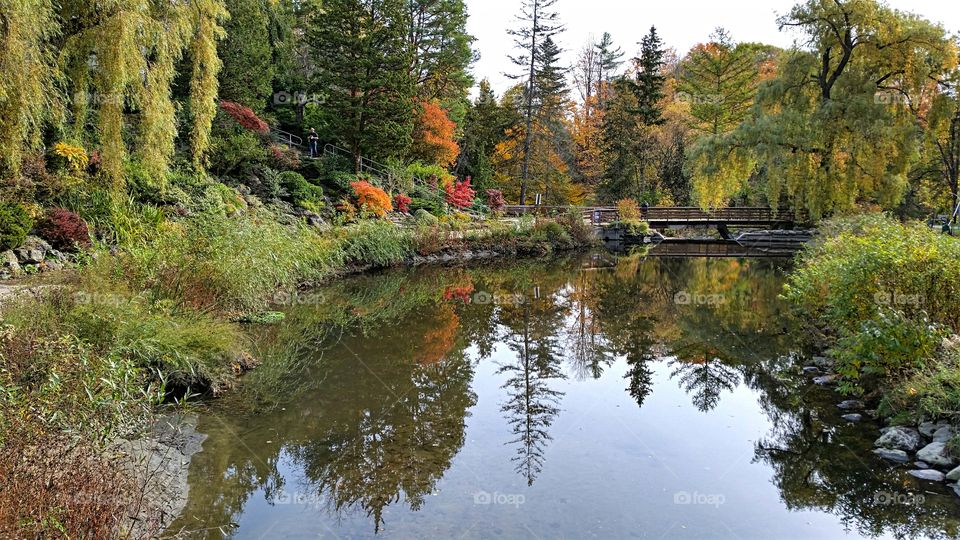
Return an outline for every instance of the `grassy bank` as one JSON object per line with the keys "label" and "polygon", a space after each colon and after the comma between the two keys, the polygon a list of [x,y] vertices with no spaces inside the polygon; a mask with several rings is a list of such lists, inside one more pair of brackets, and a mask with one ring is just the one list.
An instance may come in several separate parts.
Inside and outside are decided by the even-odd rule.
{"label": "grassy bank", "polygon": [[[591,231],[574,219],[513,223],[408,219],[402,226],[383,219],[361,219],[353,223],[317,229],[268,208],[253,209],[228,217],[224,212],[210,211],[177,218],[144,219],[155,214],[152,208],[131,205],[115,212],[100,210],[101,221],[94,222],[113,246],[102,243],[79,257],[79,268],[61,275],[38,296],[27,295],[0,306],[0,476],[11,480],[0,493],[0,535],[99,537],[116,535],[126,515],[140,502],[130,475],[105,456],[104,446],[118,437],[135,436],[160,404],[197,395],[217,396],[229,390],[239,375],[256,365],[242,320],[260,320],[278,299],[290,298],[298,289],[353,271],[391,266],[439,253],[453,254],[467,250],[490,250],[500,254],[542,254],[589,244]],[[104,494],[111,504],[91,504],[83,494]]]}
{"label": "grassy bank", "polygon": [[831,347],[830,355],[836,362],[835,369],[840,378],[839,391],[853,395],[862,395],[877,402],[881,413],[897,422],[915,422],[944,419],[957,420],[960,415],[960,342],[954,336],[960,332],[960,240],[932,230],[920,224],[905,224],[883,216],[868,215],[829,222],[822,227],[820,240],[806,250],[790,280],[786,295],[795,307],[800,318]]}

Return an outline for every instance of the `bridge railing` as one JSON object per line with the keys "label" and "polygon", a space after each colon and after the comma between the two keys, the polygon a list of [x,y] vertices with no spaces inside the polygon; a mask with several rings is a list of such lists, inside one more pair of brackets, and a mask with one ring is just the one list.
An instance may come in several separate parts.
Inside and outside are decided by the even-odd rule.
{"label": "bridge railing", "polygon": [[[789,209],[775,209],[760,207],[748,207],[726,208],[705,211],[698,207],[651,207],[641,211],[641,218],[646,221],[659,222],[692,223],[700,222],[711,223],[775,223],[779,222],[790,223],[804,223],[809,221],[806,212],[798,213]],[[505,207],[505,215],[513,217],[525,215],[559,215],[572,211],[580,212],[584,218],[594,224],[613,223],[619,221],[619,213],[616,207],[587,207],[513,205]]]}

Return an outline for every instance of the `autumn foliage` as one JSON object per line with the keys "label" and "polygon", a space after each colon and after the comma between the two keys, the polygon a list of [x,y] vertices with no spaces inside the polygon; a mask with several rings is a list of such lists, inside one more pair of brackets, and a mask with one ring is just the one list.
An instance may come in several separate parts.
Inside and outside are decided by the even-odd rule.
{"label": "autumn foliage", "polygon": [[456,160],[460,153],[460,148],[456,141],[456,125],[436,101],[420,103],[420,111],[414,136],[413,154],[424,162],[446,166],[450,165]]}
{"label": "autumn foliage", "polygon": [[467,177],[465,180],[456,182],[446,186],[445,191],[447,203],[456,208],[462,210],[472,206],[476,194],[475,190],[471,187],[471,178]]}
{"label": "autumn foliage", "polygon": [[220,104],[220,108],[235,120],[239,125],[245,129],[266,135],[270,130],[269,125],[256,114],[252,109],[234,102],[222,101]]}
{"label": "autumn foliage", "polygon": [[91,246],[90,232],[87,223],[77,214],[61,208],[54,208],[48,210],[44,216],[37,223],[35,227],[39,236],[51,244],[54,248],[64,251],[74,251],[79,248],[87,248]]}
{"label": "autumn foliage", "polygon": [[489,189],[486,191],[487,199],[487,204],[491,211],[496,212],[502,212],[506,206],[506,202],[502,191],[497,189]]}
{"label": "autumn foliage", "polygon": [[380,217],[384,216],[389,212],[393,211],[393,207],[390,196],[383,190],[373,185],[366,181],[359,181],[351,183],[358,205],[362,208]]}
{"label": "autumn foliage", "polygon": [[398,194],[394,196],[393,205],[396,211],[402,213],[409,213],[412,198],[404,194]]}

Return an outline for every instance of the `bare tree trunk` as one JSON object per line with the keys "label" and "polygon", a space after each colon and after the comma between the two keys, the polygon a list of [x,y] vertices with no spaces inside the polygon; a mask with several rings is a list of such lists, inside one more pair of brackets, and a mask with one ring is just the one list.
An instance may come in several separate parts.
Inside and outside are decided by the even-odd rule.
{"label": "bare tree trunk", "polygon": [[519,204],[523,206],[526,200],[530,162],[530,151],[532,139],[533,113],[533,105],[534,79],[536,71],[536,53],[539,10],[539,2],[534,2],[533,17],[533,22],[530,52],[529,78],[527,87],[526,120],[526,129],[523,149],[524,155],[522,170],[521,187],[519,200]]}

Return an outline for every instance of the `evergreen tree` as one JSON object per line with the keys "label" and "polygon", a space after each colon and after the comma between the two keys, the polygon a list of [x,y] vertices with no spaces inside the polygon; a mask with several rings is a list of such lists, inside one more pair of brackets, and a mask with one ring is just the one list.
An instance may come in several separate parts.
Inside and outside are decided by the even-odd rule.
{"label": "evergreen tree", "polygon": [[259,113],[264,110],[273,91],[273,51],[270,38],[270,7],[264,0],[226,0],[226,6],[231,18],[225,23],[226,37],[220,44],[218,49],[223,65],[220,75],[220,99],[238,103],[249,107]]}
{"label": "evergreen tree", "polygon": [[650,126],[663,124],[661,100],[665,97],[664,87],[666,79],[662,71],[664,64],[665,50],[655,27],[651,27],[650,32],[641,40],[641,53],[639,58],[635,59],[637,70],[633,91],[637,99],[637,110],[641,123]]}
{"label": "evergreen tree", "polygon": [[525,205],[530,169],[530,157],[533,133],[533,124],[536,111],[536,96],[535,81],[540,60],[541,43],[548,38],[551,38],[563,30],[558,14],[551,10],[558,0],[523,0],[519,19],[522,25],[519,29],[510,31],[521,54],[510,59],[525,72],[514,77],[525,81],[525,90],[523,112],[525,125],[524,132],[524,140],[521,150],[523,157],[519,203]]}
{"label": "evergreen tree", "polygon": [[328,138],[344,145],[353,154],[357,171],[362,156],[382,159],[402,155],[410,145],[415,111],[414,96],[415,85],[410,76],[411,59],[407,45],[408,13],[404,0],[324,0],[321,12],[313,16],[308,38],[309,44],[314,53],[318,68],[314,87],[326,94],[323,109]]}
{"label": "evergreen tree", "polygon": [[614,44],[610,32],[605,32],[602,37],[600,42],[595,45],[596,51],[596,72],[598,84],[597,93],[599,107],[604,109],[606,101],[606,90],[610,83],[618,76],[617,73],[620,67],[623,63],[624,53],[620,47],[614,48]]}
{"label": "evergreen tree", "polygon": [[409,24],[408,45],[411,50],[411,75],[417,86],[419,98],[424,101],[438,99],[444,102],[464,100],[474,81],[468,70],[477,57],[471,46],[475,40],[467,31],[468,14],[464,0],[408,0]]}
{"label": "evergreen tree", "polygon": [[519,120],[510,108],[501,106],[488,80],[484,79],[479,86],[479,95],[467,112],[462,143],[462,150],[457,167],[458,177],[472,177],[474,186],[481,192],[494,187],[494,171],[492,160],[497,145],[504,140],[505,131],[511,126],[516,124]]}

